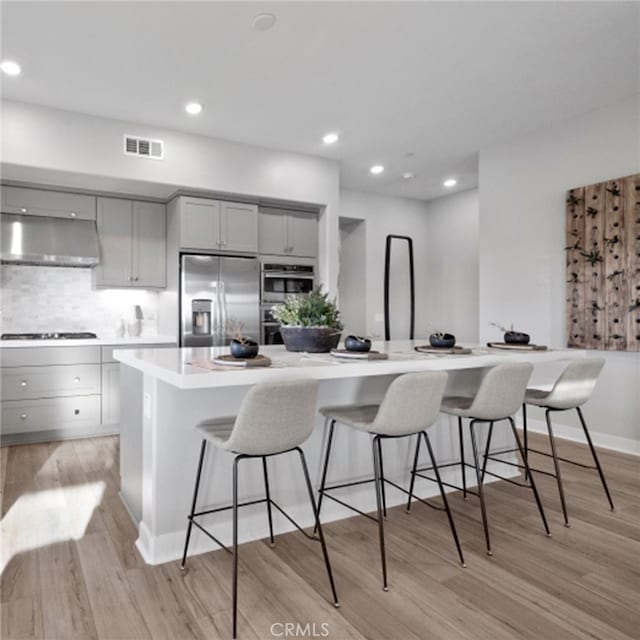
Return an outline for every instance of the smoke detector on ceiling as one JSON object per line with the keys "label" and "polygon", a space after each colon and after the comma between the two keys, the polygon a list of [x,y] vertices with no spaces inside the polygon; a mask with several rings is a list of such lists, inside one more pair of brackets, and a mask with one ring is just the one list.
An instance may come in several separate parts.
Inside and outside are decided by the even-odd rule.
{"label": "smoke detector on ceiling", "polygon": [[129,135],[124,135],[124,154],[151,159],[162,160],[164,152],[164,141]]}

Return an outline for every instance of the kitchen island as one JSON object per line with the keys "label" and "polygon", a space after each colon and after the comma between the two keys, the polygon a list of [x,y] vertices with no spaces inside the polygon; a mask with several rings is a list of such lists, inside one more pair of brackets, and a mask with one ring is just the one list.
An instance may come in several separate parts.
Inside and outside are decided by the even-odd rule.
{"label": "kitchen island", "polygon": [[[261,347],[261,352],[273,360],[270,368],[219,367],[211,364],[212,357],[227,352],[226,348],[115,350],[114,357],[121,362],[121,430],[120,453],[121,496],[140,532],[136,544],[146,563],[157,564],[181,557],[201,440],[193,427],[205,418],[235,415],[249,386],[262,382],[308,378],[320,380],[318,405],[379,402],[393,377],[412,371],[445,370],[450,374],[446,393],[471,394],[487,368],[506,361],[531,361],[535,367],[533,381],[543,385],[551,382],[568,359],[585,357],[584,350],[508,351],[474,347],[469,355],[429,355],[415,352],[411,340],[376,343],[373,348],[388,353],[388,360],[340,360],[328,354],[292,354],[280,346]],[[351,429],[337,429],[329,472],[330,483],[372,478],[370,436]],[[297,458],[292,454],[269,461],[272,496],[304,527],[314,524]],[[199,498],[199,508],[216,508],[230,503],[232,455],[209,446]],[[407,484],[415,440],[407,438],[384,442],[385,475],[399,484]],[[458,431],[453,419],[442,415],[429,433],[439,464],[459,459]],[[240,509],[239,542],[263,538],[269,534],[264,504]],[[241,501],[265,497],[260,460],[244,463],[238,484]],[[325,423],[318,415],[316,428],[304,447],[315,486],[319,484],[320,462],[326,435]],[[345,488],[345,499],[365,512],[376,508],[372,484]],[[230,511],[206,517],[203,522],[226,544],[231,540]],[[323,522],[354,515],[333,501],[324,501],[322,515]],[[194,531],[189,552],[194,554],[217,548],[206,536]],[[495,429],[493,440],[497,448],[511,445],[511,437],[506,427]],[[437,485],[421,480],[416,483],[416,494],[425,497],[436,495]],[[390,506],[405,502],[405,495],[389,487],[386,500]],[[292,530],[292,525],[278,514],[274,523],[276,534]],[[460,483],[459,466],[443,470],[443,479]],[[487,466],[505,475],[514,474],[514,469],[492,462]],[[467,483],[473,487],[475,478],[468,470]]]}

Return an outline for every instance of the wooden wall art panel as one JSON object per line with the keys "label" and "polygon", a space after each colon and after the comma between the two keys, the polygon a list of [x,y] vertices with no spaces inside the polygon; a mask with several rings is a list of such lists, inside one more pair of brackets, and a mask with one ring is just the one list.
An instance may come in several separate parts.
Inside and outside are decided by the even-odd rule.
{"label": "wooden wall art panel", "polygon": [[566,226],[567,306],[567,343],[569,347],[621,351],[640,351],[640,173],[635,175],[569,190],[567,197]]}

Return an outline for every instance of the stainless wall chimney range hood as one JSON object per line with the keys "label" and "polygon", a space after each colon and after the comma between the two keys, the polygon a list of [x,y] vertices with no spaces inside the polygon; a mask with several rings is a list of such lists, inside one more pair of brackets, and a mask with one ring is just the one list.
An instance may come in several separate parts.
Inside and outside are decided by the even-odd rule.
{"label": "stainless wall chimney range hood", "polygon": [[63,218],[1,213],[0,218],[0,262],[8,264],[39,265],[77,267],[93,267],[99,263],[99,250],[96,223],[92,220],[80,220]]}

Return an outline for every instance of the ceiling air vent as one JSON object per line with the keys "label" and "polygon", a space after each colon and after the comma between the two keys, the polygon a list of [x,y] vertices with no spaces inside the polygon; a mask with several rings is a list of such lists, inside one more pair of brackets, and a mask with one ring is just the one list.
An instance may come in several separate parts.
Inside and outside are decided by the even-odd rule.
{"label": "ceiling air vent", "polygon": [[132,155],[147,158],[160,160],[163,159],[164,143],[160,140],[154,140],[137,136],[125,135],[124,138],[124,151],[125,155]]}

